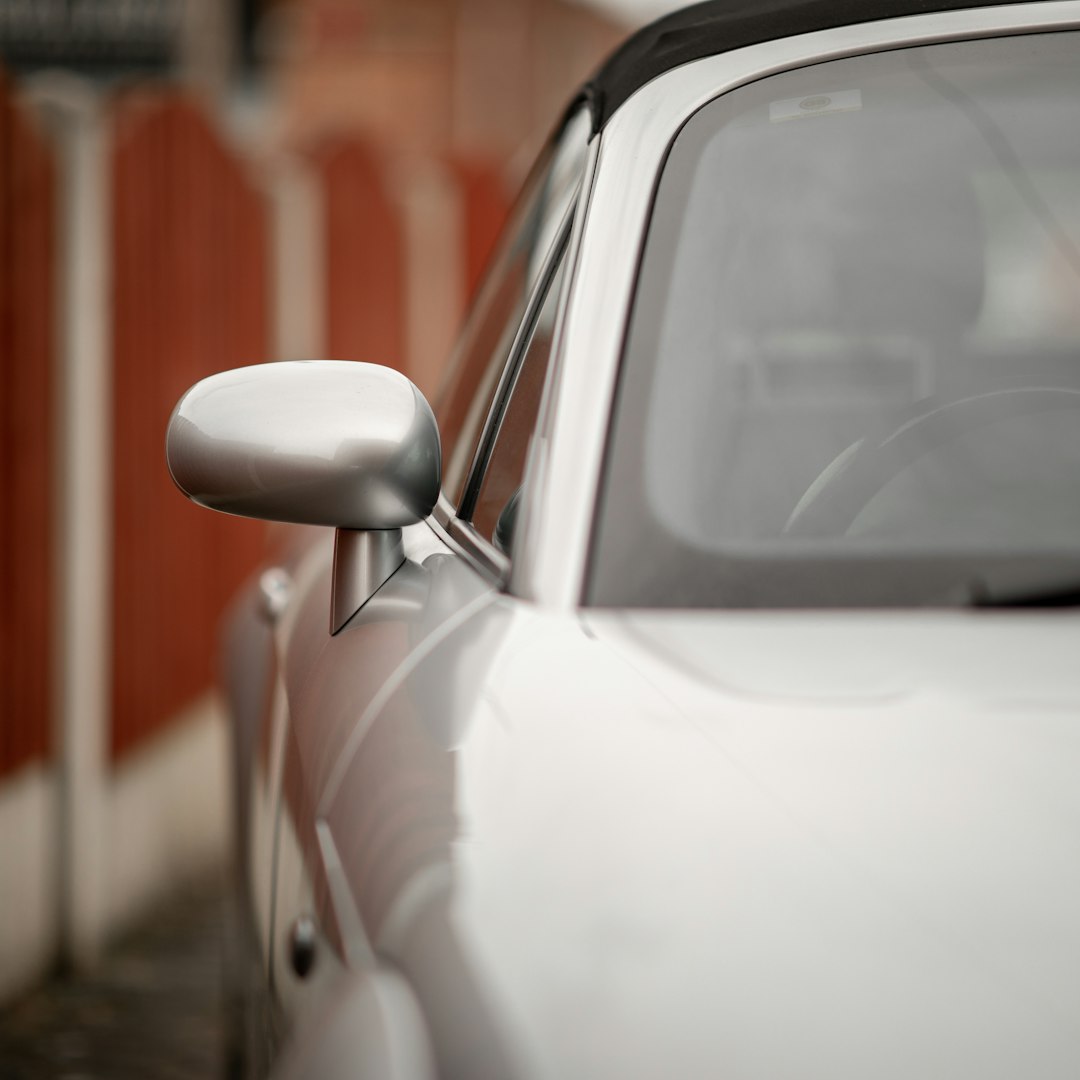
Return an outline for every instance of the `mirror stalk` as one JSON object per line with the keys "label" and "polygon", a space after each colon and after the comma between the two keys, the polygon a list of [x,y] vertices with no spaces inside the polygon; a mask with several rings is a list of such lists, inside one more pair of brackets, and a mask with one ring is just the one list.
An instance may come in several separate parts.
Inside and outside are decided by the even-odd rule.
{"label": "mirror stalk", "polygon": [[371,530],[355,530],[338,528],[335,535],[330,631],[331,635],[336,634],[394,573],[405,561],[401,529]]}

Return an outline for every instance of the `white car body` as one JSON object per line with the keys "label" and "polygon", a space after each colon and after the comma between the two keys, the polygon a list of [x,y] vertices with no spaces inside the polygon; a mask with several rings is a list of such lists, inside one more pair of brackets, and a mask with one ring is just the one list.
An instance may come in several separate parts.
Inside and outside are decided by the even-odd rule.
{"label": "white car body", "polygon": [[[829,59],[941,42],[1080,28],[1080,1],[1063,0],[929,12],[784,37],[685,63],[643,84],[590,139],[567,248],[552,360],[529,456],[513,562],[459,518],[445,494],[429,517],[401,530],[405,562],[337,634],[329,634],[333,553],[328,540],[303,549],[242,602],[232,628],[228,675],[239,726],[242,851],[266,975],[271,1044],[288,1037],[276,1076],[505,1078],[710,1077],[749,1080],[936,1078],[1073,1080],[1080,1075],[1080,623],[1072,609],[807,611],[617,610],[582,604],[613,399],[655,185],[676,131],[708,101],[765,76]],[[297,974],[297,947],[310,947],[310,970]]]}

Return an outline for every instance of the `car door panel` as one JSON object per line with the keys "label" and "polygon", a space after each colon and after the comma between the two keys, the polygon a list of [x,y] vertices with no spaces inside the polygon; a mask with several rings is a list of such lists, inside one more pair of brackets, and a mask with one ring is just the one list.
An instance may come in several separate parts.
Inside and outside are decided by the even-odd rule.
{"label": "car door panel", "polygon": [[297,917],[313,917],[320,933],[318,967],[325,952],[331,969],[341,968],[355,943],[334,906],[317,828],[321,808],[358,745],[367,740],[370,714],[442,626],[494,593],[495,583],[456,555],[427,523],[404,529],[405,563],[336,636],[329,635],[330,576],[327,564],[298,600],[291,633],[283,637],[281,662],[286,713],[276,846],[277,869],[272,886],[271,948],[272,988],[282,1032],[308,1009],[307,1000],[319,997],[322,979],[298,978],[291,965],[289,933]]}
{"label": "car door panel", "polygon": [[454,931],[451,907],[455,845],[470,842],[462,833],[457,750],[483,701],[491,669],[500,659],[514,620],[513,606],[497,594],[490,594],[446,623],[384,701],[345,767],[340,785],[327,801],[324,824],[332,836],[366,938],[380,956],[387,957],[407,975],[421,1005],[436,1048],[441,1076],[486,1080],[519,1075],[506,1035],[505,1021]]}

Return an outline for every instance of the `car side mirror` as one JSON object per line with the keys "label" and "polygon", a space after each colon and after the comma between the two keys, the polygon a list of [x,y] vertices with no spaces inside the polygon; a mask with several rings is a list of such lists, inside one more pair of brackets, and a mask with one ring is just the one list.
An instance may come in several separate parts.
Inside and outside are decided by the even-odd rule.
{"label": "car side mirror", "polygon": [[336,528],[331,633],[336,633],[404,561],[401,528],[427,518],[439,497],[442,453],[435,419],[422,393],[402,374],[384,366],[346,361],[293,361],[250,366],[220,373],[195,384],[179,401],[168,424],[165,453],[172,478],[182,492],[198,504],[226,513],[275,521],[330,526]]}

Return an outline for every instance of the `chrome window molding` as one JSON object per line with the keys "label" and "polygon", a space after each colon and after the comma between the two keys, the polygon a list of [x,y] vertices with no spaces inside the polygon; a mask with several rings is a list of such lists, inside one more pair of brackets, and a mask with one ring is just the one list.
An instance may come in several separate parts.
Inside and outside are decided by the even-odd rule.
{"label": "chrome window molding", "polygon": [[501,587],[508,581],[511,565],[510,558],[482,536],[470,523],[458,518],[451,522],[448,531],[451,538],[455,543],[481,570],[496,581]]}
{"label": "chrome window molding", "polygon": [[454,519],[456,511],[452,503],[445,492],[441,492],[432,513],[431,518],[440,528],[444,533],[449,527],[450,522]]}
{"label": "chrome window molding", "polygon": [[491,580],[497,587],[502,588],[509,579],[511,563],[508,557],[483,538],[470,524],[456,517],[454,507],[445,495],[440,496],[433,513],[427,520],[428,525],[439,540],[454,553],[467,560],[480,573]]}
{"label": "chrome window molding", "polygon": [[1042,2],[901,17],[776,40],[692,62],[656,78],[633,94],[614,115],[597,140],[597,158],[583,221],[579,252],[571,246],[573,286],[563,323],[537,440],[543,446],[541,466],[532,469],[531,505],[515,561],[512,590],[546,607],[565,610],[577,607],[583,595],[596,501],[618,369],[641,251],[662,163],[675,136],[690,117],[709,102],[745,84],[786,71],[851,56],[948,42],[1080,28],[1080,0]]}
{"label": "chrome window molding", "polygon": [[516,332],[498,383],[468,474],[458,515],[461,520],[471,520],[483,479],[489,465],[492,451],[500,433],[508,402],[513,390],[540,314],[554,279],[565,255],[571,227],[580,193],[580,187],[572,196],[544,262],[533,291],[526,304],[523,316]]}
{"label": "chrome window molding", "polygon": [[[538,318],[553,281],[567,253],[571,230],[580,196],[580,188],[574,195],[560,224],[520,323],[499,380],[468,475],[460,508],[455,508],[445,492],[441,492],[428,522],[443,542],[468,559],[483,573],[494,578],[501,587],[509,581],[511,563],[509,558],[476,530],[470,520],[489,460],[500,430],[509,398],[512,393]],[[560,305],[565,301],[565,281]]]}
{"label": "chrome window molding", "polygon": [[[527,286],[521,313],[499,369],[492,400],[467,446],[457,446],[444,461],[444,470],[461,452],[464,466],[460,504],[464,506],[469,494],[470,483],[479,462],[489,422],[496,416],[507,363],[512,358],[520,336],[521,324],[528,319],[530,302],[542,286],[552,250],[560,241],[564,219],[578,200],[589,152],[591,121],[587,104],[580,100],[566,113],[549,138],[539,159],[534,164],[496,247],[496,251],[468,311],[450,360],[452,364],[471,328],[485,320],[485,298],[499,289],[522,236],[534,231],[540,236],[547,233],[547,244],[538,243],[533,251],[541,271]],[[545,199],[567,155],[575,156],[579,150],[581,161],[570,160],[567,172],[571,182],[561,188],[568,194],[555,200]],[[489,384],[488,374],[497,355],[493,353],[474,392],[477,398]],[[563,209],[558,218],[548,217],[552,200]],[[459,443],[466,432],[464,427],[458,437]],[[534,179],[539,180],[539,187],[533,188]],[[534,261],[531,255],[527,261],[530,266]]]}
{"label": "chrome window molding", "polygon": [[[581,210],[591,181],[597,139],[590,142],[582,176],[559,225],[509,352],[470,467],[460,508],[456,508],[445,491],[441,492],[428,522],[438,537],[450,548],[470,561],[482,573],[491,578],[501,587],[508,585],[511,574],[511,560],[483,536],[469,522],[491,453],[501,427],[506,405],[512,392],[538,318],[553,280],[565,259],[572,259],[581,228]],[[571,273],[567,273],[562,281],[556,316],[556,334],[538,417],[538,424],[542,421],[548,386],[557,355],[562,314]],[[528,485],[529,465],[527,461],[524,484]]]}
{"label": "chrome window molding", "polygon": [[591,206],[601,143],[601,136],[595,133],[590,142],[565,258],[567,269],[564,275],[557,307],[551,359],[545,378],[537,420],[526,462],[521,513],[516,529],[515,557],[508,584],[508,592],[533,599],[529,585],[534,575],[534,565],[539,539],[537,535],[542,516],[536,509],[540,504],[546,475],[549,444],[548,434],[553,423],[552,412],[561,370],[564,363],[567,314],[569,300],[576,286],[582,243]]}

